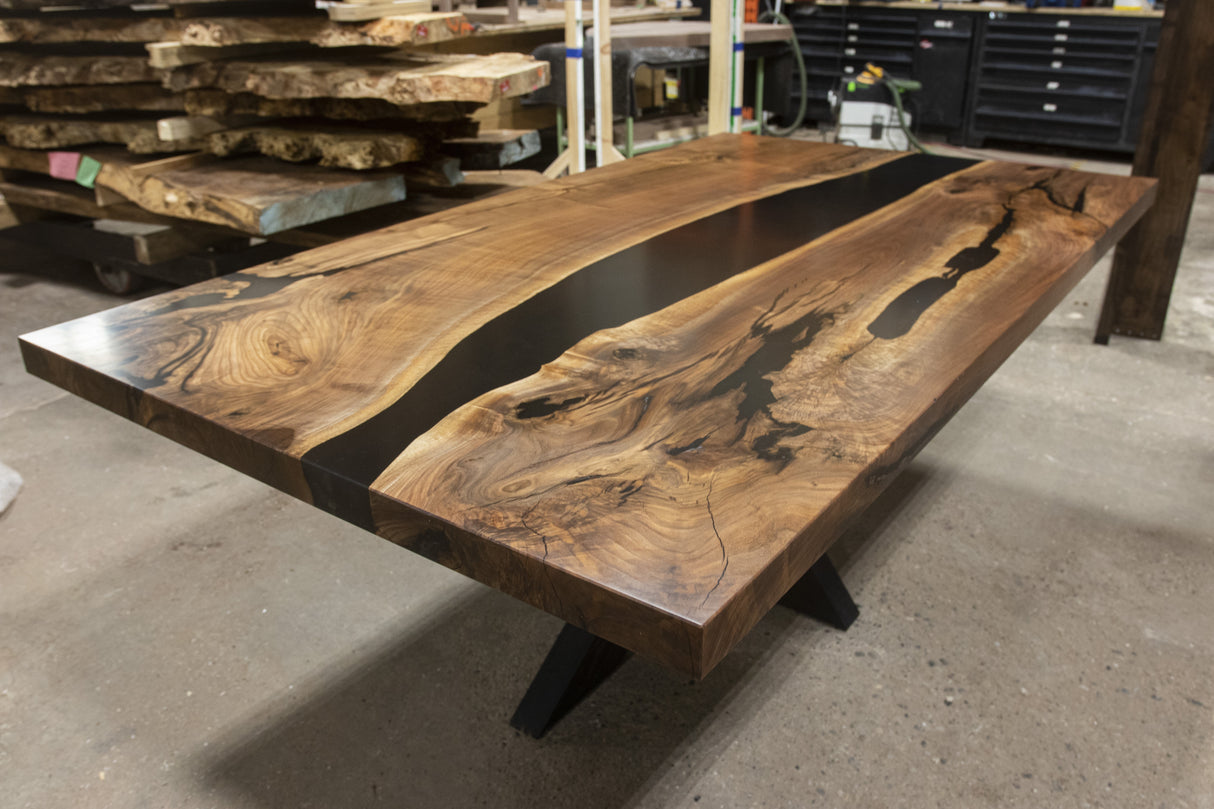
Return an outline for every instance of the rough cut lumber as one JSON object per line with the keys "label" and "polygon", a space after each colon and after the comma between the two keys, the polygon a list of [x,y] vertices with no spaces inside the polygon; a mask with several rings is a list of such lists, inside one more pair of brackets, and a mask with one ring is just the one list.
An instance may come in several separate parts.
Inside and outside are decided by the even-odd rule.
{"label": "rough cut lumber", "polygon": [[325,10],[331,20],[338,22],[358,22],[393,16],[423,13],[431,10],[430,0],[376,0],[372,2],[332,2],[332,0],[317,0],[316,6]]}
{"label": "rough cut lumber", "polygon": [[497,100],[484,106],[472,113],[472,119],[478,123],[481,129],[488,130],[521,129],[541,129],[555,125],[555,107],[548,105],[524,105],[521,98],[516,97]]}
{"label": "rough cut lumber", "polygon": [[[22,204],[84,216],[161,223],[186,220],[224,226],[234,232],[263,236],[404,199],[404,182],[399,172],[349,172],[282,163],[264,157],[221,160],[212,155],[198,152],[150,160],[114,146],[87,147],[82,153],[102,164],[95,180],[97,189],[107,189],[134,203],[105,207],[97,204],[92,192],[58,180],[35,189],[50,200],[29,196],[32,192],[22,184]],[[0,169],[11,169],[48,175],[48,152],[0,146]]]}
{"label": "rough cut lumber", "polygon": [[162,169],[128,171],[120,161],[103,164],[96,183],[109,187],[147,210],[164,215],[225,226],[244,233],[263,236],[364,209],[401,200],[406,195],[402,174],[389,172],[348,172],[311,166],[290,165],[264,157],[254,157],[204,161],[190,155],[195,165],[168,164]]}
{"label": "rough cut lumber", "polygon": [[90,56],[34,55],[23,53],[6,53],[0,61],[0,86],[12,87],[31,86],[92,85],[126,84],[140,82],[153,82],[160,78],[159,73],[149,65],[145,56]]}
{"label": "rough cut lumber", "polygon": [[148,61],[151,66],[161,70],[172,69],[188,65],[212,61],[282,53],[297,48],[292,43],[272,44],[238,45],[219,47],[195,47],[176,42],[155,42],[147,45]]}
{"label": "rough cut lumber", "polygon": [[28,370],[205,454],[620,645],[695,676],[708,673],[827,549],[1150,204],[1152,181],[1034,166],[970,161],[747,136],[722,136],[534,186],[27,335],[21,345]]}
{"label": "rough cut lumber", "polygon": [[[558,30],[564,27],[564,9],[547,9],[521,5],[518,10],[519,19],[518,23],[507,23],[508,9],[503,7],[478,8],[473,13],[465,7],[464,11],[469,20],[483,25],[476,35],[494,37],[509,34]],[[637,22],[696,16],[700,14],[700,10],[687,4],[683,9],[668,9],[649,6],[643,7],[611,5],[609,14],[613,22]],[[584,18],[589,21],[592,15],[587,13]]]}
{"label": "rough cut lumber", "polygon": [[421,159],[427,150],[421,138],[400,132],[332,127],[305,129],[294,127],[250,126],[216,132],[207,139],[207,150],[221,157],[250,151],[292,162],[318,160],[321,166],[361,170],[386,167]]}
{"label": "rough cut lumber", "polygon": [[498,187],[505,188],[526,187],[547,182],[548,178],[538,171],[517,169],[496,170],[463,170],[464,180],[463,186],[482,188]]}
{"label": "rough cut lumber", "polygon": [[230,93],[246,92],[273,99],[315,98],[349,98],[378,99],[402,105],[447,101],[486,103],[499,98],[523,95],[547,84],[550,79],[548,63],[523,54],[505,53],[479,57],[431,56],[411,58],[368,60],[357,64],[321,61],[245,61],[215,62],[188,66],[173,71],[165,78],[165,87],[177,91],[201,88],[218,88]]}
{"label": "rough cut lumber", "polygon": [[98,143],[125,144],[131,152],[141,154],[188,151],[200,148],[206,143],[203,139],[189,137],[179,140],[165,140],[160,137],[156,120],[74,118],[57,116],[21,115],[0,116],[0,133],[10,146],[32,149],[54,149]]}
{"label": "rough cut lumber", "polygon": [[454,188],[462,184],[465,178],[458,158],[446,156],[439,156],[422,163],[417,163],[406,166],[406,183],[411,188],[420,188],[429,190]]}
{"label": "rough cut lumber", "polygon": [[201,116],[177,116],[156,121],[157,135],[164,141],[198,140],[217,132],[249,123],[248,119],[234,120],[225,120]]}
{"label": "rough cut lumber", "polygon": [[20,91],[23,102],[31,111],[42,113],[84,114],[101,112],[110,113],[128,111],[181,112],[185,110],[185,99],[180,95],[166,90],[158,83],[142,84],[124,84],[97,86],[73,86],[26,88]]}
{"label": "rough cut lumber", "polygon": [[360,121],[389,120],[397,119],[424,122],[452,122],[464,119],[478,109],[477,104],[462,102],[435,102],[401,106],[378,99],[268,99],[248,93],[229,93],[222,90],[201,89],[187,91],[183,94],[185,109],[191,115],[218,117],[237,115],[256,115],[262,117],[289,118],[323,118]]}
{"label": "rough cut lumber", "polygon": [[460,159],[461,168],[468,170],[489,170],[503,168],[540,153],[541,143],[539,132],[535,130],[483,130],[474,137],[446,139],[442,150]]}
{"label": "rough cut lumber", "polygon": [[83,18],[58,15],[45,15],[31,18],[0,18],[0,43],[55,44],[89,42],[142,43],[178,39],[181,29],[181,22],[171,17],[138,16],[134,17],[114,17],[94,16]]}
{"label": "rough cut lumber", "polygon": [[154,3],[149,3],[144,0],[0,0],[0,9],[27,11],[69,10],[74,11],[85,9],[120,9],[144,6],[173,6],[175,12],[189,12],[190,7],[221,6],[225,8],[238,7],[276,8],[281,13],[295,11],[308,12],[312,11],[312,0],[158,0]]}
{"label": "rough cut lumber", "polygon": [[472,35],[473,28],[461,13],[421,13],[387,17],[363,24],[336,23],[325,19],[298,17],[272,18],[246,18],[242,17],[197,19],[185,21],[179,39],[183,45],[203,47],[219,47],[248,44],[277,43],[307,43],[321,47],[374,46],[414,46],[446,41]]}
{"label": "rough cut lumber", "polygon": [[100,206],[90,190],[72,184],[47,178],[34,178],[16,182],[0,182],[0,196],[14,206],[94,219],[111,217],[140,222],[164,223],[166,219],[130,203]]}
{"label": "rough cut lumber", "polygon": [[42,151],[17,148],[0,144],[0,169],[5,169],[44,174],[49,174],[48,152]]}

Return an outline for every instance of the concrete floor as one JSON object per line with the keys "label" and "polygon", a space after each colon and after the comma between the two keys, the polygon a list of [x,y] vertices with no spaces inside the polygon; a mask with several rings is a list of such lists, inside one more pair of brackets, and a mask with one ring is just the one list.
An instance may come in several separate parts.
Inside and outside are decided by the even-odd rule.
{"label": "concrete floor", "polygon": [[1105,349],[1090,342],[1109,265],[1099,266],[943,431],[833,554],[863,611],[846,635],[777,608],[706,681],[696,684],[634,659],[541,742],[516,735],[506,722],[557,629],[559,621],[357,530],[22,373],[15,335],[116,304],[77,267],[4,244],[0,260],[0,460],[22,473],[26,485],[0,522],[0,807],[92,807],[578,807],[1214,807],[1214,176],[1204,181],[1163,342],[1116,339]]}

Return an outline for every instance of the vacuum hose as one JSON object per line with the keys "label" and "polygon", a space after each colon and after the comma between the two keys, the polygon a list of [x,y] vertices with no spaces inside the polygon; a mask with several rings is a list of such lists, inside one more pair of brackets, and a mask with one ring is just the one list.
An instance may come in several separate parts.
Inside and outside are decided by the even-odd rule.
{"label": "vacuum hose", "polygon": [[[792,123],[788,127],[764,126],[762,120],[762,110],[758,111],[758,116],[760,123],[760,133],[773,135],[781,137],[787,137],[800,128],[804,120],[808,101],[808,77],[802,53],[794,31],[794,38],[792,44],[792,49],[799,72],[800,90],[800,102],[798,111]],[[792,27],[790,19],[779,11],[765,10],[758,18],[758,22],[774,22]]]}

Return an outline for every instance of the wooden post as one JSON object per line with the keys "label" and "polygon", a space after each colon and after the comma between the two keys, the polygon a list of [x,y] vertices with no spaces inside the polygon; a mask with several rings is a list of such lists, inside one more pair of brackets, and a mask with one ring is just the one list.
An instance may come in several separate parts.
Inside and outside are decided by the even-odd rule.
{"label": "wooden post", "polygon": [[1107,345],[1110,333],[1160,340],[1209,135],[1214,98],[1214,3],[1209,0],[1170,0],[1167,5],[1142,130],[1134,160],[1133,175],[1159,178],[1158,200],[1117,247],[1095,341]]}
{"label": "wooden post", "polygon": [[708,109],[708,134],[713,135],[729,131],[730,109],[732,98],[732,89],[730,85],[730,77],[732,70],[731,12],[732,0],[711,0],[711,22]]}
{"label": "wooden post", "polygon": [[568,130],[568,146],[544,172],[545,176],[556,177],[566,172],[573,174],[585,171],[585,154],[584,87],[584,36],[582,0],[565,0],[565,41],[566,49],[565,72],[566,96],[566,114]]}
{"label": "wooden post", "polygon": [[611,41],[611,0],[593,0],[594,29],[596,56],[595,95],[595,134],[596,166],[603,166],[624,158],[614,145],[613,118],[612,50]]}
{"label": "wooden post", "polygon": [[583,11],[582,0],[566,0],[565,17],[566,47],[566,114],[569,137],[570,163],[570,174],[585,172],[585,138],[584,99],[585,76]]}
{"label": "wooden post", "polygon": [[731,5],[730,51],[732,56],[731,65],[731,98],[729,131],[733,133],[741,132],[743,98],[744,50],[742,27],[744,12],[743,0],[732,0]]}

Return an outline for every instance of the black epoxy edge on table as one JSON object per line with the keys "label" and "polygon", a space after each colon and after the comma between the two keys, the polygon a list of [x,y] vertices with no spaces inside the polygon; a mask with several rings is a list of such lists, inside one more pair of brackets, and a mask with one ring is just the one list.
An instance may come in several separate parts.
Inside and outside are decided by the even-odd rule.
{"label": "black epoxy edge on table", "polygon": [[[886,206],[939,179],[974,165],[975,161],[924,155],[909,155],[877,167],[751,201],[680,226],[586,266],[488,322],[464,338],[394,403],[352,429],[313,448],[302,457],[304,473],[316,506],[369,531],[374,531],[368,487],[407,446],[454,410],[488,392],[531,375],[590,334],[643,317],[792,250]],[[531,403],[539,416],[560,403]]]}

